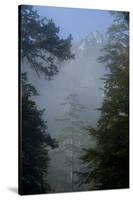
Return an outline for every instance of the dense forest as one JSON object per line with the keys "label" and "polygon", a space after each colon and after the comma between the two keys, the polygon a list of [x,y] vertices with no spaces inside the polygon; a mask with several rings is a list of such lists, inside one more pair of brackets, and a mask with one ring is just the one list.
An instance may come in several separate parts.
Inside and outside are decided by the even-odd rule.
{"label": "dense forest", "polygon": [[108,28],[106,37],[98,31],[94,33],[89,33],[85,38],[75,44],[73,42],[72,33],[65,37],[61,37],[60,32],[62,27],[58,27],[53,20],[46,17],[41,16],[37,7],[24,5],[19,7],[19,26],[20,40],[19,44],[20,58],[20,117],[19,152],[19,193],[23,195],[28,194],[35,194],[59,192],[85,191],[87,190],[108,189],[129,188],[129,12],[112,12],[109,13],[113,20],[112,24]]}

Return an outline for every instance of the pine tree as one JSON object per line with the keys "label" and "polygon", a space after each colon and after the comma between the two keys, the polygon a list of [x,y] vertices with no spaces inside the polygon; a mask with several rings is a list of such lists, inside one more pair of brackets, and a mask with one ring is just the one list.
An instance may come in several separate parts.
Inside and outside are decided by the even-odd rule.
{"label": "pine tree", "polygon": [[46,121],[43,120],[43,110],[38,110],[36,103],[32,98],[35,95],[37,95],[37,91],[33,85],[28,83],[28,79],[26,74],[23,74],[22,64],[25,64],[35,70],[38,76],[43,75],[46,79],[50,80],[54,75],[58,73],[58,64],[63,61],[75,57],[71,52],[71,42],[72,38],[70,34],[66,39],[61,39],[59,36],[59,27],[56,27],[52,19],[42,18],[38,13],[33,6],[23,5],[19,7],[19,26],[20,40],[19,44],[20,52],[21,81],[20,92],[21,97],[20,102],[20,115],[19,119],[20,125],[20,141],[19,145],[20,155],[20,165],[19,176],[20,180],[19,185],[19,192],[22,194],[26,194],[45,193],[50,191],[51,189],[46,180],[47,171],[49,163],[49,157],[48,152],[50,147],[54,148],[57,145],[55,140],[51,138],[47,132],[47,128]]}
{"label": "pine tree", "polygon": [[95,128],[91,127],[88,130],[90,135],[95,138],[96,142],[96,146],[93,148],[86,148],[81,156],[81,160],[86,166],[86,172],[82,173],[82,172],[79,173],[80,183],[85,183],[89,184],[91,181],[93,184],[93,189],[104,189],[129,188],[129,34],[128,13],[118,12],[113,12],[114,17],[114,21],[113,25],[109,28],[108,33],[108,42],[104,49],[103,48],[104,55],[98,60],[105,63],[108,70],[108,73],[103,77],[104,83],[104,99],[102,105],[100,109],[101,115],[99,119]]}
{"label": "pine tree", "polygon": [[[64,172],[64,176],[66,176],[65,183],[63,183],[67,185],[66,191],[78,191],[77,178],[76,171],[79,170],[80,166],[80,162],[79,155],[80,157],[80,152],[85,143],[85,137],[83,135],[83,131],[84,123],[82,120],[81,116],[85,111],[85,107],[79,102],[78,95],[76,94],[70,94],[69,96],[65,98],[63,103],[61,105],[65,107],[68,110],[64,112],[64,116],[60,119],[58,119],[62,124],[63,127],[60,132],[61,132],[58,137],[59,147],[61,144],[61,148],[60,151],[65,153],[64,154],[65,163],[64,165],[65,167]],[[68,186],[66,183],[68,179]]]}
{"label": "pine tree", "polygon": [[51,189],[47,182],[46,178],[48,165],[49,165],[49,159],[48,154],[49,148],[55,148],[57,145],[56,140],[51,138],[47,131],[47,122],[42,119],[42,116],[44,112],[44,110],[38,110],[36,103],[32,100],[32,96],[37,95],[38,95],[36,89],[30,84],[27,81],[26,73],[23,73],[22,76],[22,128],[21,133],[22,143],[20,151],[21,155],[20,160],[21,164],[20,175],[20,193],[23,194],[29,194],[44,193],[49,192],[52,190]]}
{"label": "pine tree", "polygon": [[50,79],[54,76],[53,75],[57,74],[59,70],[57,64],[58,63],[62,61],[74,58],[74,56],[71,52],[71,44],[72,38],[71,34],[65,39],[60,38],[59,35],[59,28],[58,26],[57,28],[52,19],[47,19],[45,16],[44,18],[40,16],[33,6],[29,6],[23,5],[20,8],[19,16],[20,22],[20,34],[21,56],[21,61],[23,62],[27,62],[30,64],[31,68],[35,70],[38,75],[44,75],[46,79]]}

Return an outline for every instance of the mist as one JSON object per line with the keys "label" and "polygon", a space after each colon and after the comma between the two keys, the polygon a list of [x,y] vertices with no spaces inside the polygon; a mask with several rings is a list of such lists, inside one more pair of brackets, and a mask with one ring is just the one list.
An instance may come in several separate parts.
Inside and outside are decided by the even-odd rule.
{"label": "mist", "polygon": [[[103,49],[107,43],[108,37],[106,33],[109,27],[112,23],[112,17],[108,12],[92,10],[83,12],[83,10],[70,9],[69,12],[63,8],[43,8],[36,5],[36,9],[41,17],[47,17],[53,20],[56,25],[59,26],[59,36],[64,39],[66,35],[72,34],[72,45],[70,50],[74,56],[73,58],[61,60],[56,59],[55,62],[59,71],[49,79],[47,79],[44,73],[39,74],[31,67],[30,63],[26,61],[21,64],[22,73],[27,72],[28,82],[35,87],[39,95],[30,97],[36,103],[38,111],[44,109],[44,112],[41,119],[46,123],[48,134],[57,141],[58,147],[54,148],[48,148],[48,152],[49,160],[47,168],[47,174],[44,178],[53,190],[50,192],[65,192],[80,191],[93,190],[94,186],[93,180],[88,183],[78,184],[79,180],[78,172],[84,172],[86,165],[81,161],[81,157],[84,149],[90,149],[95,147],[96,143],[96,139],[90,135],[89,127],[96,127],[98,121],[101,114],[100,111],[105,95],[103,90],[105,82],[102,79],[107,72],[107,70],[104,63],[99,62],[98,58],[105,55]],[[92,168],[91,165],[87,165],[88,168],[91,172]],[[95,23],[92,22],[91,17],[95,17]],[[69,18],[72,18],[71,22]],[[62,18],[59,17],[61,14]]]}
{"label": "mist", "polygon": [[[86,37],[79,42],[74,44],[72,48],[73,53],[75,54],[75,58],[69,61],[66,61],[58,65],[60,70],[58,74],[55,77],[54,75],[53,80],[46,81],[43,75],[38,77],[34,71],[26,63],[23,67],[24,71],[28,72],[28,77],[29,81],[34,85],[38,92],[39,96],[34,97],[39,109],[45,108],[44,116],[44,120],[47,120],[48,132],[58,141],[60,150],[58,148],[58,153],[54,154],[57,150],[50,150],[50,158],[51,158],[49,171],[48,176],[48,181],[57,192],[71,191],[71,181],[69,180],[66,188],[66,183],[64,180],[67,174],[66,173],[67,166],[65,166],[65,162],[64,157],[67,152],[67,149],[63,154],[61,147],[61,143],[58,137],[62,134],[61,131],[64,125],[59,119],[63,119],[65,112],[67,112],[71,109],[69,105],[61,105],[66,97],[68,97],[72,94],[78,95],[77,96],[79,103],[85,107],[85,111],[80,113],[80,120],[84,122],[84,126],[94,126],[96,123],[100,113],[97,109],[101,107],[102,102],[104,95],[103,91],[99,89],[103,87],[103,81],[99,78],[102,78],[105,73],[105,66],[99,63],[97,59],[102,55],[101,51],[106,41],[106,36],[98,32],[88,33]],[[82,147],[79,147],[80,152],[83,147],[90,145],[90,146],[94,144],[94,142],[89,135],[82,133],[85,143],[84,145],[82,141]],[[80,188],[80,190],[86,190],[87,188],[85,186]],[[57,183],[57,176],[62,176]],[[75,190],[78,190],[78,187],[76,186]],[[77,165],[81,165],[79,161]],[[75,154],[75,157],[80,155]],[[88,142],[86,144],[86,137]]]}

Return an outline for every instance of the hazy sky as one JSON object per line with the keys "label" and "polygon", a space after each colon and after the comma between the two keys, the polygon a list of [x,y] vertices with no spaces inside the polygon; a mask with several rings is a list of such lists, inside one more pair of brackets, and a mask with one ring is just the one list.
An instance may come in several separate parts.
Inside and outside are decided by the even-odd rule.
{"label": "hazy sky", "polygon": [[86,33],[92,32],[97,30],[103,33],[105,33],[106,32],[108,27],[112,24],[112,17],[108,11],[98,10],[89,9],[61,8],[55,7],[39,6],[35,6],[36,9],[40,15],[41,16],[48,17],[46,18],[50,19],[52,18],[56,25],[60,27],[60,36],[65,37],[66,37],[71,33],[73,37],[74,40],[80,40],[85,37]]}
{"label": "hazy sky", "polygon": [[[58,124],[56,118],[61,118],[64,114],[64,113],[68,108],[64,108],[60,105],[63,103],[65,97],[69,96],[71,94],[78,94],[79,96],[80,103],[86,106],[86,114],[84,114],[83,119],[88,122],[89,125],[91,125],[95,122],[99,114],[96,109],[101,106],[101,102],[103,98],[101,91],[99,88],[102,87],[102,83],[99,78],[103,77],[105,70],[104,65],[97,62],[97,59],[100,55],[103,44],[90,44],[87,49],[83,51],[79,49],[80,42],[79,42],[77,47],[78,51],[74,60],[71,60],[61,64],[61,69],[58,75],[54,76],[52,81],[47,81],[42,77],[39,79],[36,74],[28,65],[25,65],[25,69],[27,72],[30,68],[29,79],[36,88],[40,95],[40,96],[35,98],[40,109],[46,108],[45,115],[45,119],[47,119],[48,129],[53,136],[58,130]],[[91,32],[99,31],[102,35],[106,32],[108,28],[112,23],[112,16],[106,11],[84,9],[60,8],[40,6],[36,6],[35,8],[40,16],[49,18],[50,19],[52,18],[55,24],[60,27],[60,37],[67,37],[71,33],[75,41],[81,41]]]}

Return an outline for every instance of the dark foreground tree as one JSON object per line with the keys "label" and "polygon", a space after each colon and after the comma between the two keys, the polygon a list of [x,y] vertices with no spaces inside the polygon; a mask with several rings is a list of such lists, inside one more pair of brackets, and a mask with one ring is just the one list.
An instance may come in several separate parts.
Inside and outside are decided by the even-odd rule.
{"label": "dark foreground tree", "polygon": [[82,162],[86,165],[86,172],[82,173],[81,171],[79,174],[80,180],[80,184],[85,183],[89,184],[91,182],[93,186],[92,189],[104,189],[129,188],[129,37],[128,33],[129,29],[128,20],[128,13],[118,12],[113,12],[114,18],[115,19],[113,25],[109,28],[108,33],[109,39],[107,44],[104,49],[104,56],[99,58],[99,62],[105,62],[108,72],[103,79],[104,81],[104,100],[101,109],[99,109],[101,112],[101,116],[95,128],[89,127],[88,131],[91,136],[95,138],[96,142],[96,146],[93,148],[89,148],[85,149],[81,157]]}
{"label": "dark foreground tree", "polygon": [[49,161],[48,152],[49,148],[53,148],[57,146],[55,139],[52,139],[50,135],[48,134],[47,129],[47,122],[42,119],[42,117],[44,110],[38,110],[36,103],[32,100],[32,96],[37,95],[37,91],[36,90],[31,84],[27,83],[27,79],[26,74],[25,72],[22,76],[22,134],[21,132],[22,140],[21,159],[21,164],[22,164],[20,180],[21,186],[21,193],[24,194],[29,194],[44,193],[49,192],[52,190],[51,189],[47,182],[46,178]]}
{"label": "dark foreground tree", "polygon": [[[22,133],[20,130],[20,143],[19,147],[20,153],[19,188],[19,192],[22,194],[26,194],[45,193],[50,191],[51,189],[47,182],[46,178],[49,161],[48,151],[49,147],[56,147],[56,142],[50,136],[47,132],[47,128],[46,121],[43,120],[43,111],[39,111],[35,102],[33,101],[32,96],[37,95],[37,92],[33,85],[27,83],[27,79],[26,74],[22,74],[20,91],[21,95],[20,110],[20,125],[22,129]],[[61,39],[59,36],[59,28],[55,26],[54,22],[45,18],[40,17],[36,11],[33,6],[28,6],[24,5],[20,7],[19,11],[20,33],[20,50],[21,72],[23,72],[22,63],[27,65],[36,71],[37,75],[44,75],[46,79],[50,79],[59,71],[58,66],[59,62],[75,57],[71,52],[71,35],[69,35],[67,39]]]}
{"label": "dark foreground tree", "polygon": [[21,54],[21,58],[23,62],[28,62],[32,68],[36,71],[38,75],[45,75],[45,79],[49,79],[59,71],[57,64],[59,62],[67,60],[71,58],[74,58],[74,56],[71,52],[71,44],[72,36],[70,35],[65,39],[61,39],[59,36],[59,28],[58,26],[57,28],[51,18],[50,20],[45,17],[43,18],[39,16],[36,10],[35,10],[33,6],[28,6],[24,5],[20,7],[20,32]]}

